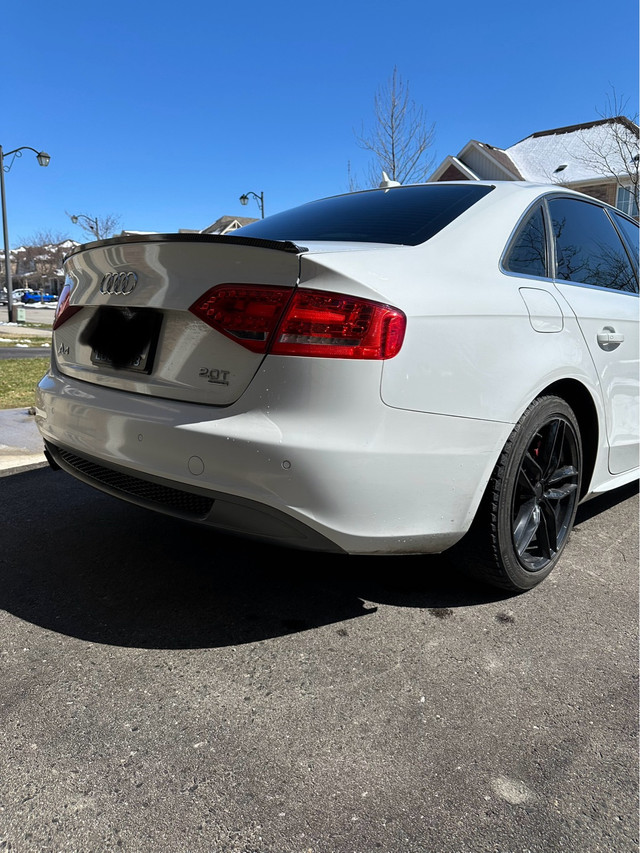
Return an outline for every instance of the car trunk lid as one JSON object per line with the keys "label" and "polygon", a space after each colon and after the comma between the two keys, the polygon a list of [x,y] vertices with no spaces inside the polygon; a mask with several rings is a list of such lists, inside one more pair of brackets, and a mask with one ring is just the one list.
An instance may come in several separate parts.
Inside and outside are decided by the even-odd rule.
{"label": "car trunk lid", "polygon": [[190,309],[210,290],[221,285],[241,298],[243,285],[260,285],[268,295],[271,290],[285,295],[299,284],[299,255],[306,250],[290,242],[226,236],[173,234],[122,237],[83,245],[65,260],[65,272],[72,292],[55,323],[53,344],[56,363],[63,374],[99,385],[164,398],[226,406],[238,399],[252,380],[264,356],[211,327]]}

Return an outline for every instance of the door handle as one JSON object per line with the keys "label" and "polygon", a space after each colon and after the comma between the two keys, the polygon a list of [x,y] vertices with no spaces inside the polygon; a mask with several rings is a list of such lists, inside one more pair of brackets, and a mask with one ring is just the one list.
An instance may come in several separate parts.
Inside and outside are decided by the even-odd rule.
{"label": "door handle", "polygon": [[624,334],[618,333],[615,332],[614,328],[607,326],[601,332],[597,334],[597,342],[602,347],[606,347],[610,345],[618,345],[624,341]]}

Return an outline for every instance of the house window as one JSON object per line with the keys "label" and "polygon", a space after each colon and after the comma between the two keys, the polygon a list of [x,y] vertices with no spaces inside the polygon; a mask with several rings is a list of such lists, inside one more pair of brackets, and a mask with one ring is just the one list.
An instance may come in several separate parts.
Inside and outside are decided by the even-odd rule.
{"label": "house window", "polygon": [[618,187],[617,191],[616,206],[618,209],[630,216],[638,218],[639,213],[638,204],[631,189],[624,187]]}

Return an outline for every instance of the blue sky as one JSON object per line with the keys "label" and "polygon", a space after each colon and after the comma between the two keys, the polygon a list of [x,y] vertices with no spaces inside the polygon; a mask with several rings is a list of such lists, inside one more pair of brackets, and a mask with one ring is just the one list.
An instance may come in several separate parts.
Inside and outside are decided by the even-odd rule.
{"label": "blue sky", "polygon": [[244,191],[264,192],[267,215],[315,198],[348,191],[347,162],[355,172],[366,167],[367,155],[357,147],[353,131],[371,124],[374,94],[396,68],[436,126],[434,150],[436,164],[474,138],[505,148],[535,131],[595,119],[612,86],[629,101],[629,112],[636,113],[638,96],[638,13],[636,0],[592,0],[434,4],[420,0],[398,0],[388,3],[325,0],[317,5],[265,0],[226,4],[186,0],[182,4],[160,0],[113,0],[95,7],[77,1],[3,3],[0,72],[2,98],[0,142],[5,151],[24,145],[46,150],[53,159],[43,170],[28,151],[5,177],[11,247],[42,231],[85,239],[64,213],[119,216],[124,229],[168,232],[183,228],[202,229],[223,214],[259,216],[255,202],[244,209],[237,200]]}

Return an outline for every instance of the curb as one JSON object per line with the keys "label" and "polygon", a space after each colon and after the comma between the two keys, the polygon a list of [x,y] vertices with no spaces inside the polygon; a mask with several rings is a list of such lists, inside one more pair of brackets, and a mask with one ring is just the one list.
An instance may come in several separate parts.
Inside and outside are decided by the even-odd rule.
{"label": "curb", "polygon": [[48,466],[48,463],[44,455],[44,445],[43,440],[37,428],[31,408],[22,407],[15,409],[6,409],[0,410],[0,477]]}
{"label": "curb", "polygon": [[49,467],[47,460],[43,457],[42,461],[19,463],[13,467],[7,468],[2,468],[0,462],[0,479],[13,475],[43,468]]}

